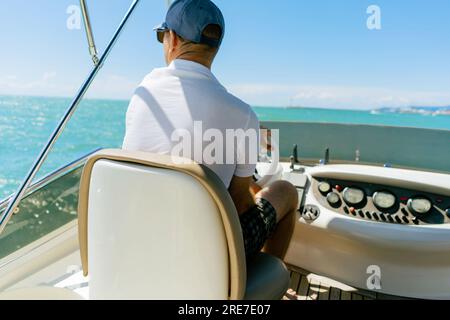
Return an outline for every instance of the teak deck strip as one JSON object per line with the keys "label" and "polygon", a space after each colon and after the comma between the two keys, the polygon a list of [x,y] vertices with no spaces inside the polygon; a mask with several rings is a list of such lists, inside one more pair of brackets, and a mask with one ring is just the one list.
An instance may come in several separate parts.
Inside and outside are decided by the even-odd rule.
{"label": "teak deck strip", "polygon": [[340,285],[337,281],[329,281],[325,278],[314,274],[305,270],[292,266],[288,266],[291,274],[291,278],[289,288],[296,292],[296,296],[297,300],[379,300],[396,300],[401,299],[408,300],[408,298],[404,298],[371,291],[352,288],[343,284]]}

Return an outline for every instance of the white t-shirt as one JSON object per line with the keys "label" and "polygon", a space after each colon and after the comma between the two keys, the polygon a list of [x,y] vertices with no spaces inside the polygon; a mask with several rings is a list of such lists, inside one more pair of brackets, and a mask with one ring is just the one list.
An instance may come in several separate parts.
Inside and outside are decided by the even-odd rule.
{"label": "white t-shirt", "polygon": [[[139,151],[180,156],[191,159],[203,164],[211,169],[220,177],[227,189],[233,176],[244,177],[251,177],[255,171],[259,140],[259,121],[251,107],[231,94],[222,86],[209,69],[202,65],[194,62],[179,59],[172,62],[169,67],[156,69],[146,76],[136,91],[130,103],[126,118],[126,133],[122,149],[133,151]],[[254,132],[257,136],[257,145],[255,150],[247,137],[236,139],[237,143],[230,144],[227,134],[239,129],[249,132]],[[183,140],[189,132],[191,140]],[[181,152],[174,152],[180,148],[180,144],[184,146]],[[206,159],[204,154],[213,156]],[[223,138],[217,138],[220,133]]]}

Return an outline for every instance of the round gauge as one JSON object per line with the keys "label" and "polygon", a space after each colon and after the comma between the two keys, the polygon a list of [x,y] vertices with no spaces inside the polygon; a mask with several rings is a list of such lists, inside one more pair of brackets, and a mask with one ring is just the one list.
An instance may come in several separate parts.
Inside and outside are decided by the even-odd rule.
{"label": "round gauge", "polygon": [[341,201],[339,196],[338,194],[334,192],[330,192],[327,196],[327,200],[328,202],[331,206],[335,206],[339,205]]}
{"label": "round gauge", "polygon": [[350,205],[354,206],[362,204],[365,199],[365,195],[364,191],[358,188],[351,188],[349,187],[344,189],[343,196],[346,203]]}
{"label": "round gauge", "polygon": [[410,210],[411,211],[416,214],[425,214],[430,212],[432,208],[432,204],[430,200],[426,198],[422,197],[417,197],[415,198],[409,199],[407,205]]}
{"label": "round gauge", "polygon": [[331,185],[329,183],[325,182],[320,182],[318,186],[319,191],[324,194],[326,194],[330,192],[331,190]]}
{"label": "round gauge", "polygon": [[389,209],[393,207],[394,206],[396,202],[396,198],[392,193],[385,191],[374,192],[376,193],[373,196],[373,201],[377,208],[382,209]]}

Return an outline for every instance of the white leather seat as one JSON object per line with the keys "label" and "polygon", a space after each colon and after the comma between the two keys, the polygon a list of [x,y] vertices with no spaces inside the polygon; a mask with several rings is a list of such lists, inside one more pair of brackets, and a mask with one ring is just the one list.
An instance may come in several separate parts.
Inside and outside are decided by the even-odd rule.
{"label": "white leather seat", "polygon": [[237,212],[226,188],[217,176],[207,168],[186,160],[181,164],[170,157],[139,152],[128,152],[120,150],[105,150],[97,153],[90,158],[85,166],[80,185],[79,214],[79,227],[80,245],[84,274],[90,273],[90,299],[245,299],[280,299],[288,288],[289,274],[281,261],[273,257],[263,255],[253,260],[247,282],[247,269],[241,229]]}

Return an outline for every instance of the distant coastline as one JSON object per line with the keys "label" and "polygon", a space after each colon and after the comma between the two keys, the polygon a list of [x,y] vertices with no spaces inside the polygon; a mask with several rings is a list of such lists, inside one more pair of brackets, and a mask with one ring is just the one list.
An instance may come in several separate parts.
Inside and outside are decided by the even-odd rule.
{"label": "distant coastline", "polygon": [[381,108],[372,110],[376,112],[389,113],[414,114],[429,115],[435,116],[438,115],[445,115],[450,116],[450,106],[444,107],[419,107],[413,106],[415,107],[397,108]]}
{"label": "distant coastline", "polygon": [[[371,109],[364,108],[358,109],[346,109],[322,108],[302,106],[288,106],[284,109],[302,109],[306,110],[310,109],[313,110],[317,109],[328,110],[336,110],[359,111],[366,112],[368,111],[372,114],[394,113],[399,114],[409,114],[430,115],[435,116],[439,115],[443,115],[450,116],[450,106],[437,107],[425,106],[398,107],[386,107]],[[257,106],[263,108],[266,106]]]}

